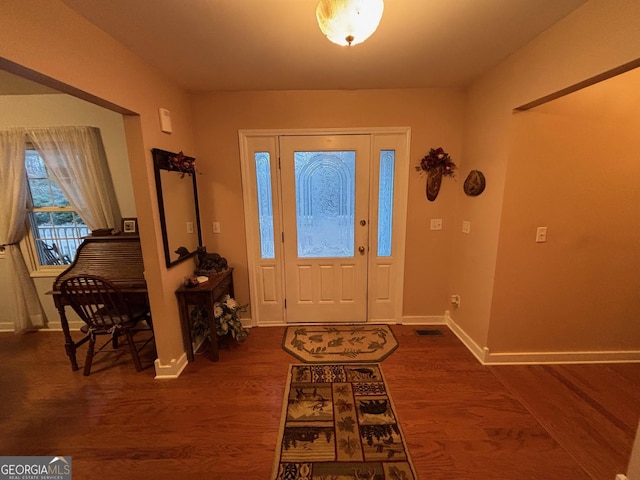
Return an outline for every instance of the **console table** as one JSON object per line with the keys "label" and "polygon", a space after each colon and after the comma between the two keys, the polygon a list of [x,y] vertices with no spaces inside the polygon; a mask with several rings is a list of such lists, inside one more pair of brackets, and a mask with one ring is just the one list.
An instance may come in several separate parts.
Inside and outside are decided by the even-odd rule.
{"label": "console table", "polygon": [[216,324],[214,314],[214,303],[221,301],[227,293],[232,297],[234,296],[232,274],[233,269],[229,269],[218,274],[209,275],[209,280],[193,287],[181,286],[176,292],[179,305],[182,335],[188,361],[193,363],[194,359],[191,330],[191,323],[189,309],[190,306],[198,306],[205,307],[210,325],[210,359],[216,363],[219,359],[218,345],[216,331]]}

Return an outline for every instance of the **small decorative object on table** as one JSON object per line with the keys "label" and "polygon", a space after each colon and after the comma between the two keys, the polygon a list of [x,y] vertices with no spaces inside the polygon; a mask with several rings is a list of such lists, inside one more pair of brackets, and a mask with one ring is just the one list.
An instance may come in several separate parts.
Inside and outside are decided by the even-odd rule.
{"label": "small decorative object on table", "polygon": [[137,218],[122,218],[122,233],[125,234],[136,234],[138,233],[138,229]]}
{"label": "small decorative object on table", "polygon": [[194,275],[189,275],[184,277],[183,283],[185,287],[191,288],[196,286],[199,284],[198,279],[198,277]]}
{"label": "small decorative object on table", "polygon": [[206,276],[215,273],[222,272],[228,268],[228,263],[225,258],[216,253],[207,253],[206,247],[202,246],[203,247],[198,247],[197,252],[198,265],[195,274]]}
{"label": "small decorative object on table", "polygon": [[417,171],[423,171],[427,172],[426,196],[429,201],[434,201],[439,192],[443,176],[454,177],[456,166],[449,155],[440,147],[436,149],[431,148],[428,154],[421,159],[420,165],[415,167]]}
{"label": "small decorative object on table", "polygon": [[101,229],[92,230],[91,232],[91,236],[111,236],[113,232],[114,228],[103,228]]}

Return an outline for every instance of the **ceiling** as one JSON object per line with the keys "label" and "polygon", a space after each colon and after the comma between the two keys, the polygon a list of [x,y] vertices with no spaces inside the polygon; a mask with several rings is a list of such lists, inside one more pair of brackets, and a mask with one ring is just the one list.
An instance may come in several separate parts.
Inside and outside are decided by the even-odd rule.
{"label": "ceiling", "polygon": [[340,47],[329,42],[321,33],[315,19],[316,0],[61,0],[67,5],[188,90],[194,92],[225,90],[282,90],[447,87],[465,87],[485,71],[498,63],[585,2],[585,0],[386,0],[383,17],[377,32],[363,44],[350,47]]}

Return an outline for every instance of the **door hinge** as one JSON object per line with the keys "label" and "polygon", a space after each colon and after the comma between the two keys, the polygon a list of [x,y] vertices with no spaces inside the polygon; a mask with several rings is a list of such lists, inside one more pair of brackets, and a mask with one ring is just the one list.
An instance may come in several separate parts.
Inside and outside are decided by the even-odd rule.
{"label": "door hinge", "polygon": [[287,306],[287,302],[285,297],[284,302],[284,307],[286,310]]}
{"label": "door hinge", "polygon": [[283,244],[284,242],[284,232],[281,232],[281,238]]}
{"label": "door hinge", "polygon": [[281,169],[281,160],[279,155],[278,158],[278,169]]}

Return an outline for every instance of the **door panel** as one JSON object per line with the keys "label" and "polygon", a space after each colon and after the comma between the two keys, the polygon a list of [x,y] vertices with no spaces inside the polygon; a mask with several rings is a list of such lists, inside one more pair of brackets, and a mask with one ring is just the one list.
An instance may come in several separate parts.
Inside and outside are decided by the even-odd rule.
{"label": "door panel", "polygon": [[367,321],[367,272],[368,232],[370,141],[369,135],[339,135],[335,136],[302,136],[280,137],[280,151],[283,210],[286,312],[288,323],[313,322],[344,322]]}

